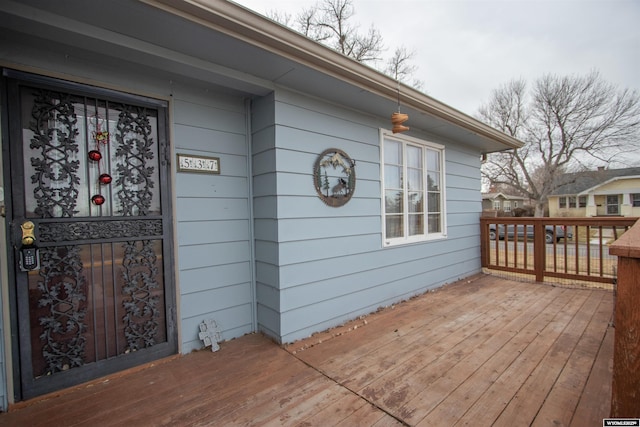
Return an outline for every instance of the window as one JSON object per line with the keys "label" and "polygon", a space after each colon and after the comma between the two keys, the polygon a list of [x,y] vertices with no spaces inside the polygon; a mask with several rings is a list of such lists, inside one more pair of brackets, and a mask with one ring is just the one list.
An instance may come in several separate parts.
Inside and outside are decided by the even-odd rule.
{"label": "window", "polygon": [[383,191],[384,239],[385,245],[407,243],[445,236],[444,187],[444,147],[406,136],[396,136],[382,130]]}
{"label": "window", "polygon": [[619,213],[619,196],[617,195],[607,195],[606,198],[607,210],[607,214],[610,215],[618,215]]}
{"label": "window", "polygon": [[519,206],[518,201],[514,201],[514,209],[517,209]]}
{"label": "window", "polygon": [[576,197],[574,196],[569,196],[568,198],[568,202],[569,208],[576,208]]}
{"label": "window", "polygon": [[565,196],[561,196],[563,197],[559,197],[559,208],[561,209],[566,208],[567,204],[567,201]]}
{"label": "window", "polygon": [[585,208],[587,205],[587,196],[579,196],[578,199],[578,204],[580,208]]}
{"label": "window", "polygon": [[505,200],[503,203],[503,208],[504,212],[510,212],[511,210],[511,202]]}
{"label": "window", "polygon": [[499,200],[494,200],[493,203],[493,209],[496,210],[500,210],[501,208],[501,201]]}
{"label": "window", "polygon": [[640,193],[633,193],[630,195],[632,207],[640,207]]}

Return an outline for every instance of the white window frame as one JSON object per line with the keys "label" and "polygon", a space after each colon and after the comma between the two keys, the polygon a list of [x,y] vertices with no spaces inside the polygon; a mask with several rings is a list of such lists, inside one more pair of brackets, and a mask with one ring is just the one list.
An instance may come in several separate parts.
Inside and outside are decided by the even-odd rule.
{"label": "white window frame", "polygon": [[[380,129],[380,150],[381,190],[382,238],[382,247],[388,247],[447,238],[447,229],[445,165],[446,165],[445,146],[440,144],[404,135],[393,134],[390,130]],[[406,156],[407,146],[420,146],[423,150],[422,173],[424,197],[424,234],[407,236],[409,215],[408,208],[408,192],[406,188],[406,179],[403,183],[404,190],[403,213],[403,237],[387,238],[386,233],[385,174],[385,161],[384,154],[385,140],[392,140],[402,144],[403,160],[403,176],[407,177],[407,165]],[[429,233],[429,215],[427,178],[428,174],[426,158],[427,149],[437,151],[440,158],[439,170],[440,188],[440,232]]]}
{"label": "white window frame", "polygon": [[493,202],[493,209],[496,210],[501,210],[501,201],[499,199],[495,199]]}
{"label": "white window frame", "polygon": [[509,200],[505,200],[503,203],[503,211],[506,212],[511,212],[511,202]]}

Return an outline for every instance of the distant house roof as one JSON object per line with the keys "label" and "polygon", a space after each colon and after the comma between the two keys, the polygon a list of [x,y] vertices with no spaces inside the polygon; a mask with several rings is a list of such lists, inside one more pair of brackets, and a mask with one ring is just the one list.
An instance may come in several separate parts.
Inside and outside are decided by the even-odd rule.
{"label": "distant house roof", "polygon": [[506,200],[524,200],[524,197],[505,194],[501,192],[496,192],[498,193],[483,193],[482,195],[482,199],[485,200],[493,200],[501,196]]}
{"label": "distant house roof", "polygon": [[601,169],[593,171],[587,171],[564,174],[560,176],[558,180],[562,183],[551,194],[552,196],[559,195],[576,195],[613,180],[625,177],[640,176],[640,167],[632,167],[634,168],[614,169]]}

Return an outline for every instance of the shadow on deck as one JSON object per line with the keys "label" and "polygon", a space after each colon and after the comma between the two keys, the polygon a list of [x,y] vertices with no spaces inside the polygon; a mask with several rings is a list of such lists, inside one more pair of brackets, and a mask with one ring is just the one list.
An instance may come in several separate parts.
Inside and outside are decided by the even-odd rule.
{"label": "shadow on deck", "polygon": [[340,425],[348,426],[427,425],[521,426],[528,425],[602,425],[602,419],[609,416],[611,393],[613,330],[610,326],[614,300],[611,291],[558,288],[546,285],[516,282],[482,274],[444,287],[282,348],[258,333],[223,343],[219,352],[204,350],[157,363],[13,406],[8,413],[0,415],[0,425],[61,426],[260,425]]}

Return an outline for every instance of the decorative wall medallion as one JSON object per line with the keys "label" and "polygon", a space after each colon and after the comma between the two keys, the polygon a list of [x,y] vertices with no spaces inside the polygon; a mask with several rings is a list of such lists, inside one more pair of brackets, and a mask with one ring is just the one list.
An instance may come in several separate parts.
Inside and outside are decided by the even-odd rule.
{"label": "decorative wall medallion", "polygon": [[315,163],[314,168],[314,182],[317,193],[324,203],[332,207],[338,207],[347,203],[352,196],[355,189],[356,180],[355,169],[355,161],[350,158],[344,151],[332,148],[326,150],[320,154]]}

